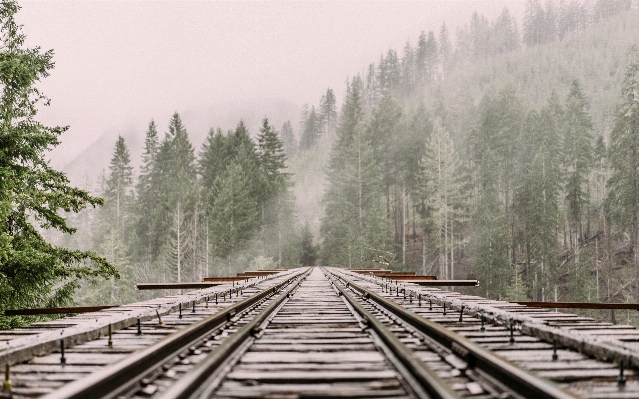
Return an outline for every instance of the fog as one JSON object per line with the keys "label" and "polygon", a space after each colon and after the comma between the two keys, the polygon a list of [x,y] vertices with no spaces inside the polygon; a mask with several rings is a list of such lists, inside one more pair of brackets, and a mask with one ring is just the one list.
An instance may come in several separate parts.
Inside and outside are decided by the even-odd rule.
{"label": "fog", "polygon": [[[39,112],[38,119],[48,125],[69,125],[70,129],[61,138],[62,144],[50,154],[54,166],[63,167],[106,132],[139,132],[140,141],[149,119],[155,118],[162,132],[171,113],[214,113],[220,104],[249,100],[253,103],[275,99],[300,106],[305,103],[316,103],[327,87],[334,88],[340,104],[347,77],[364,70],[370,62],[376,62],[389,47],[400,50],[408,39],[413,46],[421,31],[433,30],[437,33],[443,21],[448,25],[453,40],[456,25],[468,22],[472,13],[477,10],[491,20],[500,13],[505,5],[519,18],[524,1],[446,1],[433,1],[257,2],[153,2],[113,1],[109,2],[37,1],[22,2],[17,18],[27,36],[27,45],[54,50],[55,70],[38,86],[53,102]],[[200,117],[200,123],[190,127],[188,116],[185,122],[190,131],[209,128],[203,124],[225,124]],[[218,112],[213,119],[222,119]]]}

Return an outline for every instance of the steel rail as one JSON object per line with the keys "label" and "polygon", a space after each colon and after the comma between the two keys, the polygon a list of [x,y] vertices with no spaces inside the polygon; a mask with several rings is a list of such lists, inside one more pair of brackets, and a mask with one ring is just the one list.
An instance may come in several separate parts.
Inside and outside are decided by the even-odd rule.
{"label": "steel rail", "polygon": [[275,294],[305,273],[301,272],[272,287],[265,289],[250,297],[223,309],[216,313],[190,325],[139,351],[132,354],[124,359],[87,376],[62,387],[42,397],[41,399],[100,399],[113,398],[142,388],[142,380],[168,364],[180,354],[186,351],[195,343],[202,340],[212,331],[221,327],[239,313],[250,308],[265,299]]}
{"label": "steel rail", "polygon": [[310,273],[311,269],[307,269],[305,273],[300,276],[297,281],[253,318],[225,340],[192,369],[182,376],[168,389],[160,395],[158,399],[178,399],[197,398],[211,393],[217,387],[210,382],[218,379],[220,370],[227,364],[227,360],[237,355],[238,351],[246,350],[251,343],[253,337],[259,335],[262,330],[261,326],[280,306]]}
{"label": "steel rail", "polygon": [[434,322],[410,312],[405,308],[365,288],[361,287],[344,277],[328,269],[327,271],[358,293],[365,299],[373,301],[418,330],[450,350],[468,363],[469,367],[475,368],[487,374],[518,394],[528,398],[545,399],[575,399],[575,397],[559,388],[551,382],[532,375],[466,338]]}
{"label": "steel rail", "polygon": [[428,392],[433,399],[458,399],[463,398],[439,377],[405,345],[389,329],[342,288],[335,284],[334,279],[327,275],[327,271],[323,269],[326,276],[337,290],[363,318],[367,326],[374,330],[394,354],[420,384],[422,388]]}

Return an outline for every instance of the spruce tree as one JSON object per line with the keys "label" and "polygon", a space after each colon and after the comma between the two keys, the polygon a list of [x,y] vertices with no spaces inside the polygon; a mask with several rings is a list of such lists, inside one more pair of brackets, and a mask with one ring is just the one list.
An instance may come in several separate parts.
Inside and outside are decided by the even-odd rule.
{"label": "spruce tree", "polygon": [[[587,188],[588,178],[593,161],[592,138],[591,132],[593,128],[592,122],[588,110],[588,103],[582,91],[580,83],[575,79],[572,83],[571,89],[567,98],[565,108],[565,129],[562,148],[564,160],[563,160],[565,175],[565,187],[568,212],[568,219],[575,235],[575,240],[583,238],[582,221],[588,202]],[[579,243],[573,243],[575,251],[578,251]]]}
{"label": "spruce tree", "polygon": [[334,131],[336,124],[337,115],[336,108],[336,100],[335,95],[332,89],[328,88],[326,92],[322,97],[320,101],[319,110],[319,118],[320,118],[322,127],[324,128],[323,135],[328,136],[332,135]]}
{"label": "spruce tree", "polygon": [[150,264],[151,260],[152,247],[151,238],[151,228],[153,215],[158,205],[158,197],[155,191],[159,189],[158,182],[153,180],[158,177],[154,174],[155,163],[160,143],[155,122],[151,120],[146,133],[144,151],[142,157],[142,164],[136,187],[136,192],[135,213],[136,217],[134,229],[135,233],[135,257],[137,261]]}
{"label": "spruce tree", "polygon": [[260,215],[260,205],[255,196],[251,192],[253,188],[251,179],[245,170],[241,161],[235,161],[229,165],[226,171],[217,179],[214,187],[215,195],[209,222],[211,226],[211,233],[216,256],[230,261],[230,256],[233,251],[241,248],[248,242],[259,225]]}
{"label": "spruce tree", "polygon": [[443,22],[440,29],[439,44],[439,60],[441,61],[442,69],[442,73],[445,78],[451,68],[450,63],[451,56],[453,51],[448,29]]}
{"label": "spruce tree", "polygon": [[[103,200],[90,195],[86,191],[71,187],[66,176],[50,167],[44,154],[59,143],[58,137],[66,131],[66,127],[47,127],[35,120],[38,105],[48,105],[48,99],[34,86],[53,69],[52,51],[43,52],[38,48],[24,48],[25,36],[13,17],[20,8],[13,0],[0,3],[1,48],[0,81],[1,98],[0,117],[0,218],[0,227],[0,310],[19,307],[61,306],[69,303],[80,279],[117,276],[117,270],[103,258],[92,252],[66,249],[52,245],[44,239],[39,229],[51,229],[71,234],[77,230],[69,226],[60,211],[77,212],[89,205],[101,205]],[[23,322],[22,318],[1,318],[0,328],[15,326]]]}
{"label": "spruce tree", "polygon": [[298,146],[293,130],[291,122],[287,120],[283,125],[280,132],[281,140],[284,146],[284,150],[288,158],[292,157],[296,154]]}
{"label": "spruce tree", "polygon": [[108,214],[109,223],[118,230],[122,238],[125,239],[124,232],[125,224],[128,224],[131,203],[133,198],[132,188],[133,180],[133,169],[130,163],[130,159],[129,152],[123,137],[119,136],[115,146],[114,153],[110,163],[109,172],[109,176],[106,181],[106,186],[103,195],[105,201],[105,205],[102,212]]}
{"label": "spruce tree", "polygon": [[426,145],[426,151],[420,163],[422,170],[421,186],[422,190],[420,194],[426,206],[430,211],[428,216],[432,219],[426,223],[433,226],[437,232],[437,243],[439,251],[439,276],[444,279],[454,279],[454,252],[456,244],[455,225],[467,218],[467,180],[458,156],[447,131],[443,126],[440,119],[436,118],[430,138]]}

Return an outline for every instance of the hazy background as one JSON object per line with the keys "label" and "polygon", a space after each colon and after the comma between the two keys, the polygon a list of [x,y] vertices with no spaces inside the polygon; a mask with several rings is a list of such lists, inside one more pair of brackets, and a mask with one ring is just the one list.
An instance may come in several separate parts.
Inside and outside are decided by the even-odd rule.
{"label": "hazy background", "polygon": [[95,182],[94,170],[107,167],[117,135],[122,134],[128,143],[134,165],[138,164],[145,130],[149,120],[155,119],[162,135],[172,113],[179,111],[197,149],[210,127],[232,128],[242,117],[254,134],[261,118],[268,115],[276,127],[291,118],[295,129],[302,103],[316,103],[328,86],[336,90],[338,105],[342,101],[346,78],[360,72],[389,48],[401,49],[409,38],[412,46],[422,30],[434,30],[437,34],[443,21],[447,24],[454,42],[456,25],[468,22],[473,12],[478,11],[492,21],[506,6],[521,21],[524,1],[485,0],[479,1],[398,1],[194,2],[109,1],[101,2],[59,1],[24,1],[16,19],[24,25],[28,45],[55,50],[56,70],[38,86],[52,99],[51,106],[41,110],[38,119],[48,125],[69,125],[70,129],[62,137],[62,144],[51,153],[52,164],[67,171],[74,184],[84,186],[86,182]]}

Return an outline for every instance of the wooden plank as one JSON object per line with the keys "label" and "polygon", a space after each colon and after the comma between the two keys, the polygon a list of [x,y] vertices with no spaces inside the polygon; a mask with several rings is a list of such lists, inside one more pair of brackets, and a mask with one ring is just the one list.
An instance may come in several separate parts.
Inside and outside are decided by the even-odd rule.
{"label": "wooden plank", "polygon": [[552,308],[599,309],[622,309],[639,310],[639,304],[629,303],[596,303],[574,302],[544,302],[522,301],[514,301],[512,302],[529,307]]}
{"label": "wooden plank", "polygon": [[185,282],[181,283],[139,283],[135,285],[135,288],[139,290],[146,290],[169,289],[199,289],[208,288],[220,285],[225,284],[224,282]]}
{"label": "wooden plank", "polygon": [[205,282],[228,282],[243,281],[247,281],[251,278],[255,278],[252,276],[248,277],[240,277],[238,273],[238,277],[207,277],[203,278],[204,283]]}
{"label": "wooden plank", "polygon": [[53,308],[35,308],[9,309],[4,311],[5,316],[29,315],[52,314],[82,313],[95,312],[100,311],[105,309],[116,308],[120,305],[111,305],[109,306],[83,306],[75,307]]}
{"label": "wooden plank", "polygon": [[408,280],[403,280],[403,278],[400,278],[399,281],[405,281],[414,283],[423,286],[479,286],[479,280],[426,280],[422,281],[418,280],[414,281]]}

